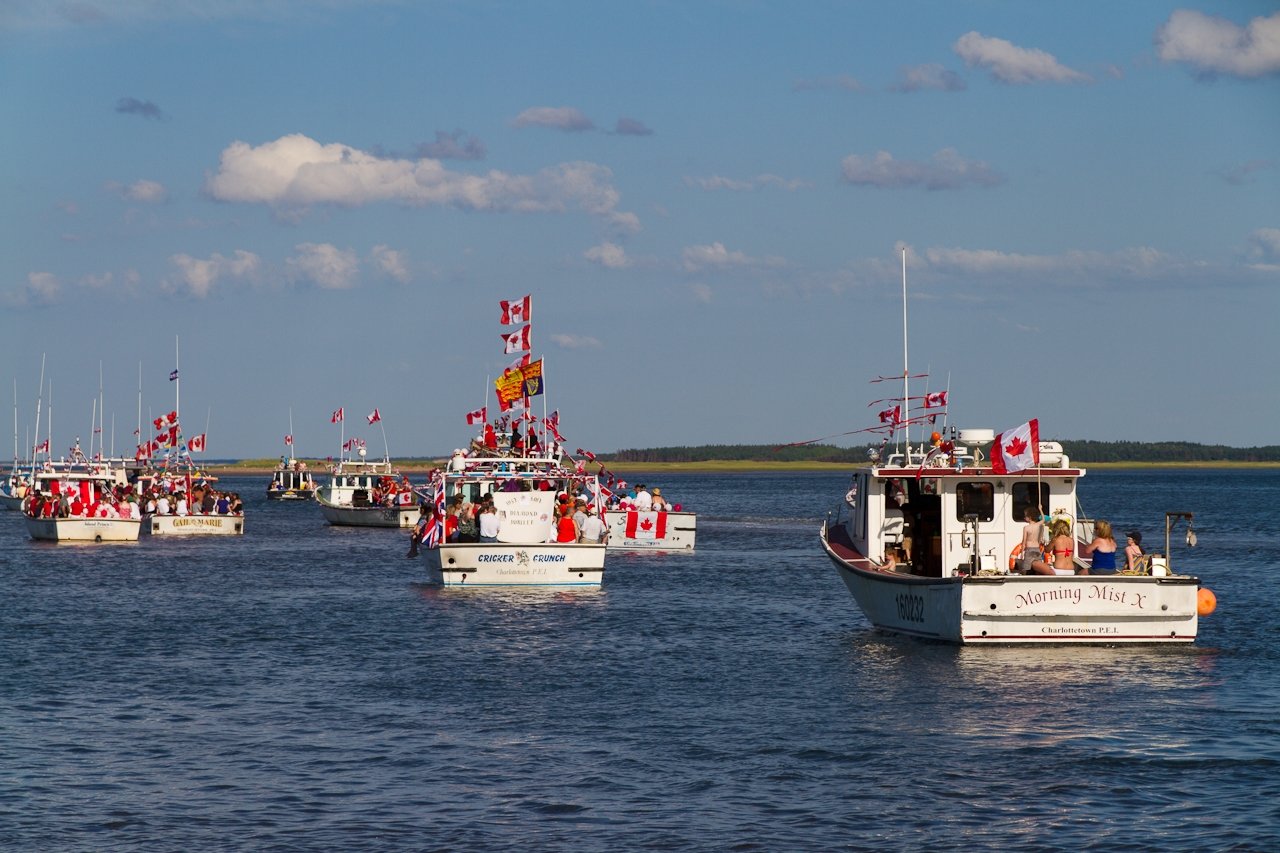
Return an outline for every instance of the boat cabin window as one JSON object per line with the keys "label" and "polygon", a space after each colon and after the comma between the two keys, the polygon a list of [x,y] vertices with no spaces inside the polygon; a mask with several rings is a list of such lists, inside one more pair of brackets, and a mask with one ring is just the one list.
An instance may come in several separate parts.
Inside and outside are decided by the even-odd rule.
{"label": "boat cabin window", "polygon": [[[1017,482],[1012,485],[1012,500],[1011,505],[1012,517],[1015,522],[1023,522],[1025,510],[1029,507],[1039,506],[1039,514],[1043,516],[1049,514],[1049,487],[1047,483]],[[1037,489],[1039,493],[1039,499],[1037,503]]]}
{"label": "boat cabin window", "polygon": [[994,518],[994,485],[989,482],[959,482],[956,488],[956,519],[963,522],[970,515],[976,515],[979,521],[988,522]]}

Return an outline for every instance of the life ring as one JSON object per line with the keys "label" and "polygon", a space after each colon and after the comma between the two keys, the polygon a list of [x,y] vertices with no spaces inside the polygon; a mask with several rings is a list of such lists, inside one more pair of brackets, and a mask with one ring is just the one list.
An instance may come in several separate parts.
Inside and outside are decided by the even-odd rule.
{"label": "life ring", "polygon": [[1009,556],[1008,567],[1010,572],[1014,572],[1023,553],[1024,547],[1022,543],[1018,543],[1011,551]]}

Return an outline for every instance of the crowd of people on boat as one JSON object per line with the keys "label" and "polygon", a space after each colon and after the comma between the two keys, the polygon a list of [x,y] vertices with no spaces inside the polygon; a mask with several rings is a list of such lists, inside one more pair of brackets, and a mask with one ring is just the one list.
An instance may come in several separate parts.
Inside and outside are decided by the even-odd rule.
{"label": "crowd of people on boat", "polygon": [[25,498],[22,507],[24,513],[33,518],[141,518],[156,515],[243,515],[243,502],[237,493],[220,491],[205,483],[195,483],[188,492],[183,480],[160,479],[139,488],[132,484],[105,487],[101,483],[82,488],[75,480],[59,484],[55,491],[53,487],[47,492],[34,487]]}

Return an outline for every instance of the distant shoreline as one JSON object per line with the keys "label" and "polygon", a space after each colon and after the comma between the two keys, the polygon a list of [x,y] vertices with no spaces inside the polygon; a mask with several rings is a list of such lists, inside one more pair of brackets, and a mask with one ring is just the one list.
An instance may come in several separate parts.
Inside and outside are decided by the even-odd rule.
{"label": "distant shoreline", "polygon": [[[681,472],[700,473],[838,472],[851,470],[859,466],[853,463],[726,461],[693,462],[650,462],[604,463],[606,468],[615,473]],[[1074,466],[1095,470],[1203,470],[1222,469],[1245,470],[1269,470],[1280,469],[1280,462],[1203,461],[1197,462],[1075,462]],[[276,470],[275,466],[263,465],[255,460],[247,463],[212,464],[201,467],[213,475],[256,475],[269,476]],[[434,462],[420,460],[402,461],[392,460],[393,467],[406,474],[424,473],[444,465],[447,460],[442,459]],[[328,473],[324,461],[306,460],[310,472],[318,478]]]}

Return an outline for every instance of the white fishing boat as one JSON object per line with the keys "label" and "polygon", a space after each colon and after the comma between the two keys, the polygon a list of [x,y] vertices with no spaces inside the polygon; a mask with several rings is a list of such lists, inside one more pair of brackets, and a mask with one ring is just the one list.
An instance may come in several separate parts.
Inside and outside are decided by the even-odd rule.
{"label": "white fishing boat", "polygon": [[636,551],[690,551],[695,548],[697,516],[694,512],[668,510],[662,511],[646,511],[631,509],[608,509],[605,516],[609,531],[608,548]]}
{"label": "white fishing boat", "polygon": [[180,536],[195,535],[242,535],[244,531],[244,516],[232,513],[220,514],[189,513],[185,515],[169,515],[151,514],[146,517],[143,532],[152,535]]}
{"label": "white fishing boat", "polygon": [[303,463],[296,460],[290,460],[286,463],[282,463],[273,471],[271,482],[267,485],[266,496],[269,500],[294,501],[307,501],[315,499],[317,486],[310,472]]}
{"label": "white fishing boat", "polygon": [[602,583],[606,546],[602,543],[555,542],[555,511],[559,495],[600,494],[596,476],[564,469],[555,458],[468,458],[459,465],[457,455],[454,463],[436,477],[435,505],[444,507],[459,493],[473,505],[488,497],[493,501],[497,519],[496,541],[441,542],[438,547],[425,547],[428,581],[447,586],[489,587],[500,586],[598,586]]}
{"label": "white fishing boat", "polygon": [[140,518],[135,505],[128,502],[121,503],[118,510],[112,497],[124,484],[122,470],[96,466],[71,467],[51,465],[47,469],[36,472],[33,486],[22,505],[29,536],[35,540],[74,542],[106,542],[137,541],[140,530]]}
{"label": "white fishing boat", "polygon": [[[930,397],[945,409],[945,393],[910,397],[904,343],[903,391],[880,416],[886,433],[884,450],[893,436],[905,437],[890,455],[872,448],[870,464],[854,472],[848,493],[821,528],[821,545],[863,613],[875,628],[916,637],[966,644],[1049,643],[1191,643],[1197,636],[1199,616],[1212,611],[1214,598],[1195,575],[1180,573],[1171,558],[1170,532],[1180,520],[1187,520],[1187,546],[1195,544],[1190,512],[1166,512],[1166,550],[1138,568],[1111,574],[1092,574],[1085,544],[1093,539],[1093,523],[1078,512],[1077,484],[1087,471],[1072,464],[1059,443],[1039,441],[1037,420],[997,437],[989,429],[952,430],[948,440],[937,430],[913,447],[909,428],[934,423],[940,413],[937,404],[930,413]],[[1061,550],[1062,567],[1041,563],[1051,574],[1017,574],[1027,511],[1035,518],[1064,519],[1073,547]],[[905,330],[905,258],[903,254]]]}
{"label": "white fishing boat", "polygon": [[332,526],[345,526],[395,528],[411,528],[418,517],[417,498],[406,478],[394,469],[389,460],[366,461],[364,448],[359,448],[357,460],[341,459],[331,468],[328,482],[315,489],[315,499],[325,520]]}

